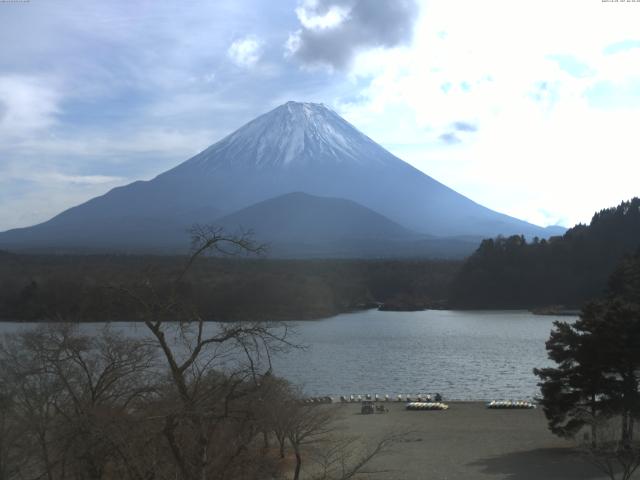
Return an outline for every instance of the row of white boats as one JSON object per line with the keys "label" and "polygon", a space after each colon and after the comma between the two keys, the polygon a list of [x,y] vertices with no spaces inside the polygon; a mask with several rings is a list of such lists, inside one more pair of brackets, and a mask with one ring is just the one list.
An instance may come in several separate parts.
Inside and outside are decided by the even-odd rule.
{"label": "row of white boats", "polygon": [[528,401],[522,401],[506,400],[498,401],[494,400],[485,405],[490,409],[536,409],[536,404],[532,402]]}
{"label": "row of white boats", "polygon": [[333,398],[329,396],[323,396],[321,397],[309,397],[302,400],[302,403],[307,404],[322,404],[333,403]]}
{"label": "row of white boats", "polygon": [[[525,401],[516,401],[512,400],[498,401],[494,400],[486,404],[487,408],[492,409],[533,409],[537,407],[533,402]],[[406,410],[448,410],[448,405],[441,402],[409,402],[406,406]]]}
{"label": "row of white boats", "polygon": [[[340,396],[338,400],[342,403],[360,403],[364,401],[381,402],[406,402],[408,410],[445,410],[449,407],[442,402],[442,397],[438,394],[433,395],[428,394],[404,395],[398,395],[393,398],[388,395],[369,394],[359,395]],[[490,409],[532,409],[536,408],[536,403],[531,401],[521,400],[493,400],[486,403],[486,407]],[[304,404],[326,404],[335,402],[334,397],[328,396],[310,397],[303,400]]]}
{"label": "row of white boats", "polygon": [[446,410],[449,408],[447,404],[440,402],[409,402],[406,406],[406,410]]}
{"label": "row of white boats", "polygon": [[383,396],[376,394],[373,395],[369,394],[361,395],[340,396],[340,402],[345,403],[358,403],[363,401],[388,402],[394,401],[399,402],[431,402],[432,400],[439,401],[443,398],[438,393],[433,396],[429,394],[401,395],[400,394],[393,398],[388,395]]}

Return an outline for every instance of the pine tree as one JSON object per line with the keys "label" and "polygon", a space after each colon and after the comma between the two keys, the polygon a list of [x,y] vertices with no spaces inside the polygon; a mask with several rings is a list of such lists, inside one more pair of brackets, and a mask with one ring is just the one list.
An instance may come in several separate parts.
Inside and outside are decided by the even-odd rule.
{"label": "pine tree", "polygon": [[596,442],[598,422],[602,419],[620,417],[621,444],[630,446],[634,436],[634,423],[640,416],[640,283],[640,253],[625,259],[611,277],[608,295],[604,300],[591,302],[583,310],[579,319],[572,324],[557,322],[546,345],[549,357],[558,366],[533,370],[541,379],[540,385],[543,397],[541,402],[552,432],[560,436],[571,437],[588,424],[592,430],[592,443]]}

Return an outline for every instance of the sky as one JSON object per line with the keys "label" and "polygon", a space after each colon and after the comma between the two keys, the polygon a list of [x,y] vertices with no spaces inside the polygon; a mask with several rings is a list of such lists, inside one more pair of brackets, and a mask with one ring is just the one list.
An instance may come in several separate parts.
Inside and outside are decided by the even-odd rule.
{"label": "sky", "polygon": [[32,0],[0,3],[0,192],[0,230],[37,224],[72,206],[135,180],[149,179],[191,157],[260,114],[290,100],[324,103],[398,157],[482,205],[543,226],[588,223],[593,213],[640,194],[640,2],[589,0],[223,0],[209,1],[129,0]]}

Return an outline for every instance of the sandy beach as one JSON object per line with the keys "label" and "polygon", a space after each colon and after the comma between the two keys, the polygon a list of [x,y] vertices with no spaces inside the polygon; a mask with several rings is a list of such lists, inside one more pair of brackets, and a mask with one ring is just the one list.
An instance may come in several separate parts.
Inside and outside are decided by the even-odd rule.
{"label": "sandy beach", "polygon": [[349,434],[357,434],[371,443],[391,431],[412,431],[404,440],[393,447],[392,451],[375,459],[370,466],[370,470],[387,470],[370,476],[377,479],[486,480],[598,480],[607,478],[574,451],[572,442],[555,437],[548,431],[544,414],[540,409],[528,410],[488,410],[482,402],[451,402],[447,411],[406,411],[404,403],[385,403],[390,412],[384,414],[360,415],[360,404],[347,404],[339,406],[340,418],[338,422]]}

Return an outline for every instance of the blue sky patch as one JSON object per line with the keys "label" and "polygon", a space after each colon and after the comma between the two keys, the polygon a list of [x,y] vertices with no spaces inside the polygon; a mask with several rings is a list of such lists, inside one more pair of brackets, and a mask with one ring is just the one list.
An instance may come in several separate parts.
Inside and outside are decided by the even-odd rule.
{"label": "blue sky patch", "polygon": [[547,58],[557,63],[562,70],[577,78],[581,78],[591,76],[596,72],[585,63],[571,55],[549,55]]}
{"label": "blue sky patch", "polygon": [[610,55],[623,52],[634,49],[640,48],[640,40],[627,39],[610,45],[604,48],[603,53],[606,55]]}
{"label": "blue sky patch", "polygon": [[612,82],[606,81],[597,82],[585,92],[585,96],[592,107],[603,109],[630,108],[636,108],[640,107],[640,79],[633,80],[618,84]]}

